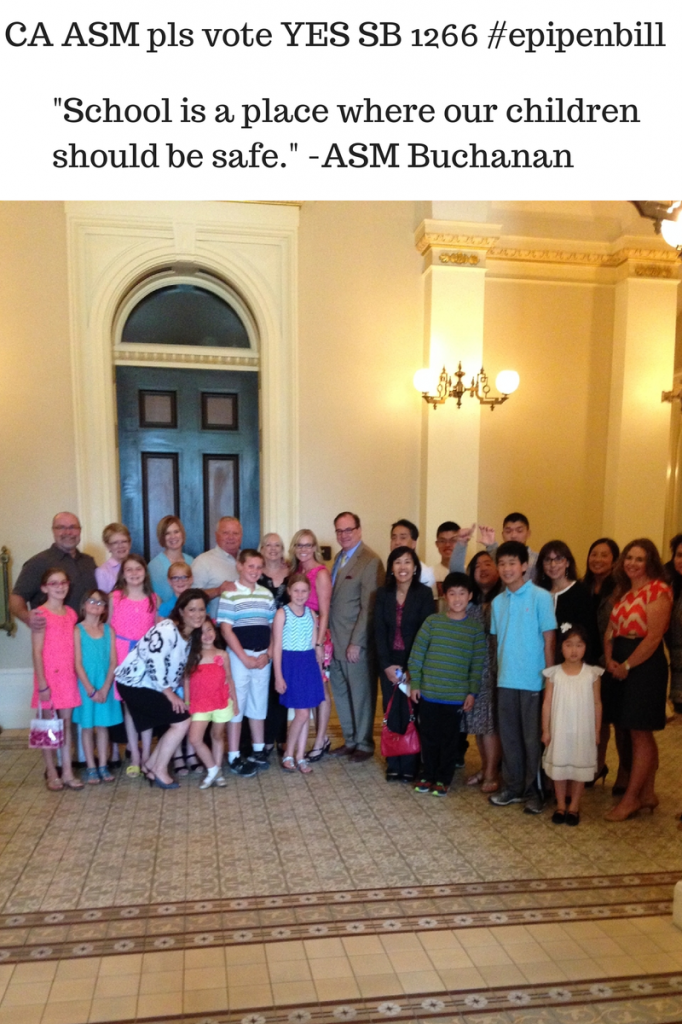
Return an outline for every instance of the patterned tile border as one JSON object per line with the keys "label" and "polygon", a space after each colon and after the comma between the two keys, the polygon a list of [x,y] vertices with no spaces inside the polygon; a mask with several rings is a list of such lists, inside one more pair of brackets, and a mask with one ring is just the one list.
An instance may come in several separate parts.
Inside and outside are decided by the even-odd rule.
{"label": "patterned tile border", "polygon": [[[669,973],[642,977],[605,979],[599,982],[568,982],[557,985],[531,985],[446,992],[340,1002],[294,1004],[261,1008],[251,1011],[229,1011],[117,1020],[116,1024],[132,1024],[143,1021],[155,1024],[178,1022],[185,1024],[339,1024],[344,1021],[360,1024],[386,1024],[390,1021],[414,1020],[440,1024],[457,1024],[461,1021],[487,1020],[491,1014],[505,1015],[501,1020],[520,1020],[519,1011],[529,1012],[529,1021],[538,1019],[532,1012],[544,1009],[564,1009],[567,1016],[551,1016],[551,1020],[579,1021],[584,1024],[601,1018],[588,1015],[590,1006],[597,1010],[624,1008],[622,1015],[609,1015],[609,1020],[644,1024],[649,1021],[680,1021],[682,1017],[682,975]],[[634,1016],[633,1010],[645,1011]]]}
{"label": "patterned tile border", "polygon": [[[0,916],[0,963],[12,963],[214,946],[233,946],[307,939],[435,930],[625,918],[671,914],[672,887],[679,877],[677,873],[655,873],[649,874],[438,886],[307,894],[128,906]],[[467,895],[470,903],[485,896],[486,908],[452,909],[453,894]],[[519,907],[504,904],[511,890],[528,898]],[[538,906],[532,897],[540,892],[548,894],[552,904]],[[489,902],[496,894],[501,904],[490,906]]]}

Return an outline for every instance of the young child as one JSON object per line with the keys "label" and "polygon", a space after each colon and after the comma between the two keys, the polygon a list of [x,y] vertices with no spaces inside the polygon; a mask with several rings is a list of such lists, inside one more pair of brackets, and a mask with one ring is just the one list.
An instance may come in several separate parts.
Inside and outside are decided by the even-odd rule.
{"label": "young child", "polygon": [[168,582],[173,592],[172,597],[159,604],[158,611],[158,615],[160,619],[167,618],[174,607],[178,597],[187,589],[193,587],[193,579],[191,566],[184,562],[175,562],[170,565],[168,571],[167,576]]}
{"label": "young child", "polygon": [[[199,788],[205,790],[212,786],[223,787],[227,784],[221,770],[223,761],[225,726],[239,711],[227,653],[216,645],[219,639],[212,621],[207,617],[202,627],[200,656],[195,666],[188,664],[188,673],[184,698],[192,716],[189,732],[190,743],[207,769],[207,774]],[[211,722],[211,750],[204,741],[206,725]]]}
{"label": "young child", "polygon": [[319,620],[317,614],[306,606],[312,588],[306,573],[295,573],[290,577],[287,588],[290,602],[276,612],[273,625],[273,660],[276,690],[280,695],[280,703],[295,712],[289,727],[282,767],[285,771],[307,774],[313,770],[305,756],[311,709],[316,707],[326,698],[320,666],[316,654],[316,644],[323,642],[318,636]]}
{"label": "young child", "polygon": [[451,573],[444,580],[443,589],[448,611],[429,616],[418,632],[409,657],[410,695],[419,701],[420,732],[422,748],[422,776],[414,787],[416,793],[429,793],[440,798],[446,795],[455,771],[462,711],[471,711],[479,689],[486,651],[485,633],[480,622],[466,613],[472,594],[470,578],[462,573]]}
{"label": "young child", "polygon": [[[83,778],[90,784],[115,781],[107,766],[108,746],[108,727],[123,723],[123,715],[120,701],[116,699],[113,687],[113,679],[116,662],[115,638],[111,627],[107,624],[108,610],[107,593],[96,589],[87,592],[82,602],[80,619],[74,633],[75,665],[82,702],[73,712],[73,721],[81,727],[82,743],[87,765]],[[93,727],[97,732],[98,767],[94,766]]]}
{"label": "young child", "polygon": [[[245,548],[240,552],[237,561],[239,575],[233,591],[223,592],[220,598],[217,619],[229,650],[229,658],[239,709],[227,726],[229,767],[232,773],[245,777],[251,777],[259,770],[269,769],[269,764],[264,748],[264,723],[267,711],[271,655],[271,629],[276,609],[275,602],[271,591],[257,583],[263,571],[264,559],[257,550]],[[245,714],[249,718],[253,750],[248,759],[240,757],[239,752],[242,719]]]}
{"label": "young child", "polygon": [[[565,623],[562,627],[563,633],[561,648],[564,663],[542,670],[547,680],[542,711],[542,742],[545,746],[543,767],[548,777],[553,780],[558,807],[552,818],[553,823],[577,826],[580,820],[579,809],[585,783],[594,779],[597,762],[597,739],[601,725],[600,677],[605,670],[584,663],[589,637],[585,626]],[[567,807],[567,793],[570,784],[570,801]]]}
{"label": "young child", "polygon": [[[110,596],[109,620],[115,635],[117,664],[121,664],[129,653],[157,620],[158,598],[153,592],[146,561],[138,554],[129,554],[122,563],[116,585]],[[132,763],[126,768],[126,775],[137,778],[140,774],[141,764],[146,762],[151,753],[152,730],[146,730],[142,735],[142,759],[139,747],[139,738],[129,711],[124,705],[125,726]]]}
{"label": "young child", "polygon": [[554,665],[556,621],[552,596],[525,578],[529,561],[527,546],[511,539],[497,547],[496,558],[499,575],[506,589],[493,600],[490,632],[497,642],[498,678],[497,685],[499,729],[502,748],[503,788],[488,798],[496,807],[523,802],[525,813],[538,814],[544,809],[544,800],[539,779],[541,748],[541,708],[543,684],[543,669]]}
{"label": "young child", "polygon": [[65,605],[70,583],[66,574],[62,569],[54,568],[46,570],[41,579],[41,590],[48,598],[35,612],[45,618],[45,629],[31,633],[34,670],[34,691],[31,706],[37,709],[39,700],[43,708],[55,709],[64,723],[64,736],[62,748],[62,777],[58,776],[52,749],[43,749],[46,768],[47,788],[53,792],[66,788],[80,790],[84,784],[73,776],[71,757],[71,728],[72,712],[81,702],[74,665],[74,629],[77,619],[76,613]]}

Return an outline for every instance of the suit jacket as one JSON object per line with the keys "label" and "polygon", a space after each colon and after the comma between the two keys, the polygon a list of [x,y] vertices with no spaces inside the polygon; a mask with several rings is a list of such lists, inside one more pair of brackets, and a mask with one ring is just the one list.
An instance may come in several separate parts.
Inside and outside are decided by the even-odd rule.
{"label": "suit jacket", "polygon": [[392,645],[396,623],[396,591],[382,587],[377,591],[374,620],[376,643],[379,666],[382,672],[389,666],[397,663],[406,666],[410,651],[415,638],[425,619],[436,611],[435,604],[431,588],[418,582],[412,585],[407,593],[403,609],[401,632],[405,645],[404,658],[398,662],[393,654]]}
{"label": "suit jacket", "polygon": [[341,660],[345,659],[346,648],[352,644],[366,649],[373,638],[372,618],[377,587],[383,584],[384,568],[378,555],[362,542],[349,560],[338,572],[332,591],[330,610],[330,628],[336,657]]}

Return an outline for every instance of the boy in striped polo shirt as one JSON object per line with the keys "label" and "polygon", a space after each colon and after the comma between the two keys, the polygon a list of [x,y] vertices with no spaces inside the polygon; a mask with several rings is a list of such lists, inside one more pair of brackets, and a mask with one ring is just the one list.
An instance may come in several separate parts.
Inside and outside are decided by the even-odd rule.
{"label": "boy in striped polo shirt", "polygon": [[426,619],[415,639],[408,662],[411,696],[419,701],[419,713],[423,771],[414,791],[441,797],[446,795],[455,771],[461,715],[473,709],[475,696],[479,691],[486,648],[485,635],[481,622],[466,614],[472,593],[470,579],[465,573],[450,573],[442,583],[447,612],[431,615]]}
{"label": "boy in striped polo shirt", "polygon": [[[237,560],[239,576],[233,591],[223,592],[219,600],[217,620],[229,651],[230,665],[237,696],[239,712],[227,725],[229,767],[232,772],[243,777],[253,776],[257,770],[270,768],[264,749],[264,723],[267,713],[272,647],[272,624],[276,609],[272,592],[257,582],[263,571],[263,556],[255,549],[242,549]],[[251,730],[253,753],[247,760],[239,756],[241,725],[244,714],[248,717]]]}

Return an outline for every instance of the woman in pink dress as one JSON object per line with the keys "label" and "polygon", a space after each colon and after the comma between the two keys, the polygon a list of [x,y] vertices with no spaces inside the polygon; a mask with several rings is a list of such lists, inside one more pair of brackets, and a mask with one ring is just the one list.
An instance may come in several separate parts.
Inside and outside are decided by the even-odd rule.
{"label": "woman in pink dress", "polygon": [[34,668],[34,689],[31,707],[36,708],[40,705],[57,711],[64,724],[64,735],[62,747],[62,778],[58,776],[52,749],[43,749],[46,766],[47,789],[54,791],[83,788],[83,783],[73,777],[71,758],[71,721],[73,708],[81,704],[75,668],[74,630],[77,620],[77,614],[64,604],[71,583],[63,570],[55,568],[46,570],[41,581],[41,590],[48,598],[35,612],[45,618],[45,629],[31,633]]}
{"label": "woman in pink dress", "polygon": [[[139,641],[155,624],[157,617],[158,597],[153,593],[146,562],[140,555],[129,554],[122,563],[116,585],[110,596],[110,607],[109,622],[114,631],[118,666],[124,661],[130,651],[134,649]],[[142,763],[146,762],[151,753],[152,731],[147,729],[142,735],[142,757],[139,748],[139,738],[129,709],[124,704],[124,718],[132,762],[126,769],[127,776],[139,777]]]}
{"label": "woman in pink dress", "polygon": [[332,585],[330,573],[324,564],[316,536],[311,530],[298,530],[292,539],[290,550],[290,564],[296,566],[296,572],[305,574],[310,584],[310,593],[306,606],[318,614],[318,630],[315,650],[317,659],[321,669],[324,682],[325,698],[316,710],[317,730],[314,745],[306,759],[313,762],[320,760],[330,750],[331,742],[327,735],[327,731],[331,710],[331,696],[329,680],[329,666],[331,662],[331,639],[328,627]]}

